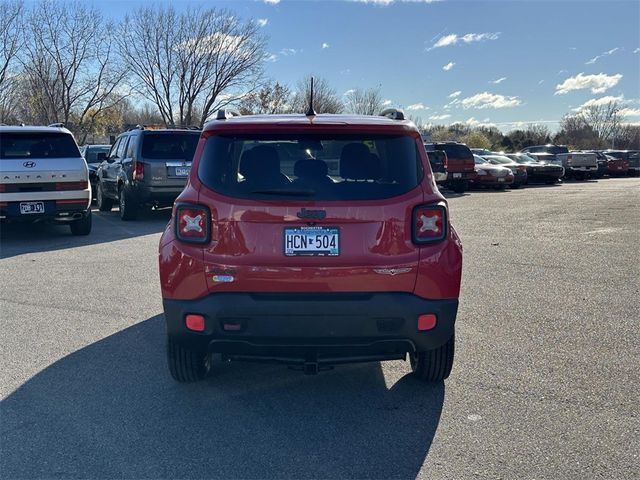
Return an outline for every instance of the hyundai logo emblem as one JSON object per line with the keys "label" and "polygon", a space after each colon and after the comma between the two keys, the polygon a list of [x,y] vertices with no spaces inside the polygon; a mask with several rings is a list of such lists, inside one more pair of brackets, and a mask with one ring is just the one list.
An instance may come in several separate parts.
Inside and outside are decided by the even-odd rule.
{"label": "hyundai logo emblem", "polygon": [[28,162],[24,162],[23,165],[26,168],[32,168],[36,166],[36,163],[32,161],[26,161]]}

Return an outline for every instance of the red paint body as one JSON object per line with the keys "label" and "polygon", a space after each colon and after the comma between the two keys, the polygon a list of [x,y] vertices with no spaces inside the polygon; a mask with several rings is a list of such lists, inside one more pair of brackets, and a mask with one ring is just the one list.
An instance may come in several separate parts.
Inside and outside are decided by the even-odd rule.
{"label": "red paint body", "polygon": [[[327,116],[310,119],[304,116],[290,116],[240,117],[225,121],[213,121],[205,127],[195,154],[188,184],[176,202],[206,205],[211,211],[211,241],[204,245],[187,244],[176,239],[174,230],[175,212],[161,239],[159,253],[160,275],[163,299],[195,300],[217,292],[409,292],[426,299],[457,299],[459,295],[462,265],[462,247],[455,230],[449,225],[447,237],[440,242],[419,246],[412,243],[412,210],[420,204],[439,204],[446,207],[446,201],[435,187],[429,163],[419,134],[411,122],[389,120],[382,117]],[[403,195],[382,200],[356,201],[255,200],[226,197],[206,188],[197,177],[204,144],[209,136],[226,133],[263,133],[407,134],[415,138],[425,175],[417,187]],[[340,255],[335,257],[286,257],[283,253],[283,233],[285,227],[304,226],[309,221],[298,218],[295,214],[303,207],[309,209],[324,209],[327,217],[317,223],[322,226],[337,226],[340,230]],[[233,282],[214,281],[214,277],[233,277]]]}
{"label": "red paint body", "polygon": [[629,168],[629,162],[623,159],[614,158],[610,158],[607,162],[607,173],[614,176],[617,175],[627,175]]}

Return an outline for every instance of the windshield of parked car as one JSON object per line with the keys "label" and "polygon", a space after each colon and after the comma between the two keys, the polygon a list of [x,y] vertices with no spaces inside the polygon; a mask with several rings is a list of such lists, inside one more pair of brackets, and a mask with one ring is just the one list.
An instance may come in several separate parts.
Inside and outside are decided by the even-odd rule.
{"label": "windshield of parked car", "polygon": [[486,164],[491,163],[484,159],[484,158],[477,155],[474,155],[474,160],[475,164]]}
{"label": "windshield of parked car", "polygon": [[192,161],[199,138],[200,132],[193,132],[169,132],[145,133],[142,144],[142,157],[150,159],[167,159]]}
{"label": "windshield of parked car", "polygon": [[84,157],[87,163],[98,163],[98,154],[101,153],[108,154],[111,148],[108,144],[103,146],[87,146],[84,152]]}
{"label": "windshield of parked car", "polygon": [[510,158],[518,163],[526,164],[527,163],[539,163],[538,160],[527,155],[523,154],[515,154],[513,155],[509,155],[509,159]]}
{"label": "windshield of parked car", "polygon": [[416,142],[412,137],[403,135],[262,135],[213,136],[207,139],[197,173],[203,183],[216,192],[233,197],[260,199],[280,197],[284,199],[299,197],[322,200],[363,200],[387,198],[405,193],[417,186],[423,175]]}
{"label": "windshield of parked car", "polygon": [[80,157],[80,152],[72,136],[68,133],[54,132],[4,132],[0,134],[0,159],[23,159],[36,158],[38,159]]}
{"label": "windshield of parked car", "polygon": [[492,163],[497,164],[512,164],[513,162],[514,161],[509,158],[504,156],[492,155],[493,156],[488,156],[484,157]]}

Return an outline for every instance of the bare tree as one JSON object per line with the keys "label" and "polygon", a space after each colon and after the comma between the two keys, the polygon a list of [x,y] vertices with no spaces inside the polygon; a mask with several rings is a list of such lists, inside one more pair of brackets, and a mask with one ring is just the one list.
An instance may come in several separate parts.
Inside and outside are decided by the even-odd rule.
{"label": "bare tree", "polygon": [[131,75],[138,81],[134,86],[138,92],[153,102],[167,125],[203,125],[214,111],[235,102],[256,88],[262,72],[265,39],[255,22],[243,22],[227,10],[192,8],[178,14],[172,6],[162,7],[155,6],[138,9],[132,16],[125,17],[118,40],[119,48],[129,67]]}
{"label": "bare tree", "polygon": [[[330,86],[327,80],[323,78],[314,76],[314,108],[317,113],[339,113],[343,111],[344,106],[334,88]],[[296,91],[292,100],[291,111],[297,113],[304,113],[308,111],[311,86],[311,75],[307,75],[296,84]]]}
{"label": "bare tree", "polygon": [[258,91],[248,94],[240,100],[239,105],[240,113],[244,115],[251,114],[274,114],[287,113],[289,110],[290,91],[288,87],[277,82],[273,83],[268,83],[261,87]]}
{"label": "bare tree", "polygon": [[591,105],[580,109],[576,116],[581,121],[596,134],[599,143],[604,144],[609,142],[617,136],[621,127],[620,119],[617,113],[624,107],[616,101],[601,105]]}
{"label": "bare tree", "polygon": [[21,58],[24,75],[30,90],[29,103],[35,119],[38,123],[61,122],[67,124],[79,137],[82,143],[104,110],[113,108],[123,96],[115,92],[126,72],[117,64],[112,46],[112,26],[104,20],[99,11],[80,2],[66,3],[43,0],[30,11],[27,21],[25,51]]}
{"label": "bare tree", "polygon": [[16,116],[18,79],[16,74],[13,69],[16,62],[19,50],[24,40],[23,37],[24,5],[22,0],[8,0],[0,3],[0,122],[14,121]]}
{"label": "bare tree", "polygon": [[380,88],[376,88],[362,89],[358,88],[347,92],[346,110],[350,113],[365,115],[378,115],[382,109],[383,100]]}

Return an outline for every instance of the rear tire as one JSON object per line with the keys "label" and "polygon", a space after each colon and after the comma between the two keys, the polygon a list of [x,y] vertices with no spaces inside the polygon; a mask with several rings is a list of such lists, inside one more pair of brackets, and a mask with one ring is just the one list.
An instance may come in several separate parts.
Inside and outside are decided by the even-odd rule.
{"label": "rear tire", "polygon": [[449,376],[453,365],[455,348],[455,333],[445,344],[435,349],[429,351],[410,354],[410,361],[413,374],[419,379],[426,382],[438,382],[447,379]]}
{"label": "rear tire", "polygon": [[133,199],[131,195],[123,185],[119,190],[119,198],[120,218],[125,221],[134,220],[137,218],[138,212],[138,206],[137,202]]}
{"label": "rear tire", "polygon": [[467,182],[463,181],[456,181],[452,183],[451,188],[454,192],[460,194],[465,192],[468,188]]}
{"label": "rear tire", "polygon": [[89,235],[91,231],[92,227],[92,218],[91,209],[89,209],[87,214],[84,218],[76,220],[70,222],[70,230],[73,235],[82,236]]}
{"label": "rear tire", "polygon": [[206,378],[210,374],[212,361],[210,353],[202,353],[190,350],[168,339],[167,344],[167,355],[170,374],[175,381],[183,383],[200,381]]}
{"label": "rear tire", "polygon": [[98,181],[96,189],[96,203],[99,210],[105,212],[111,211],[113,204],[113,200],[105,197],[104,194],[101,183]]}

